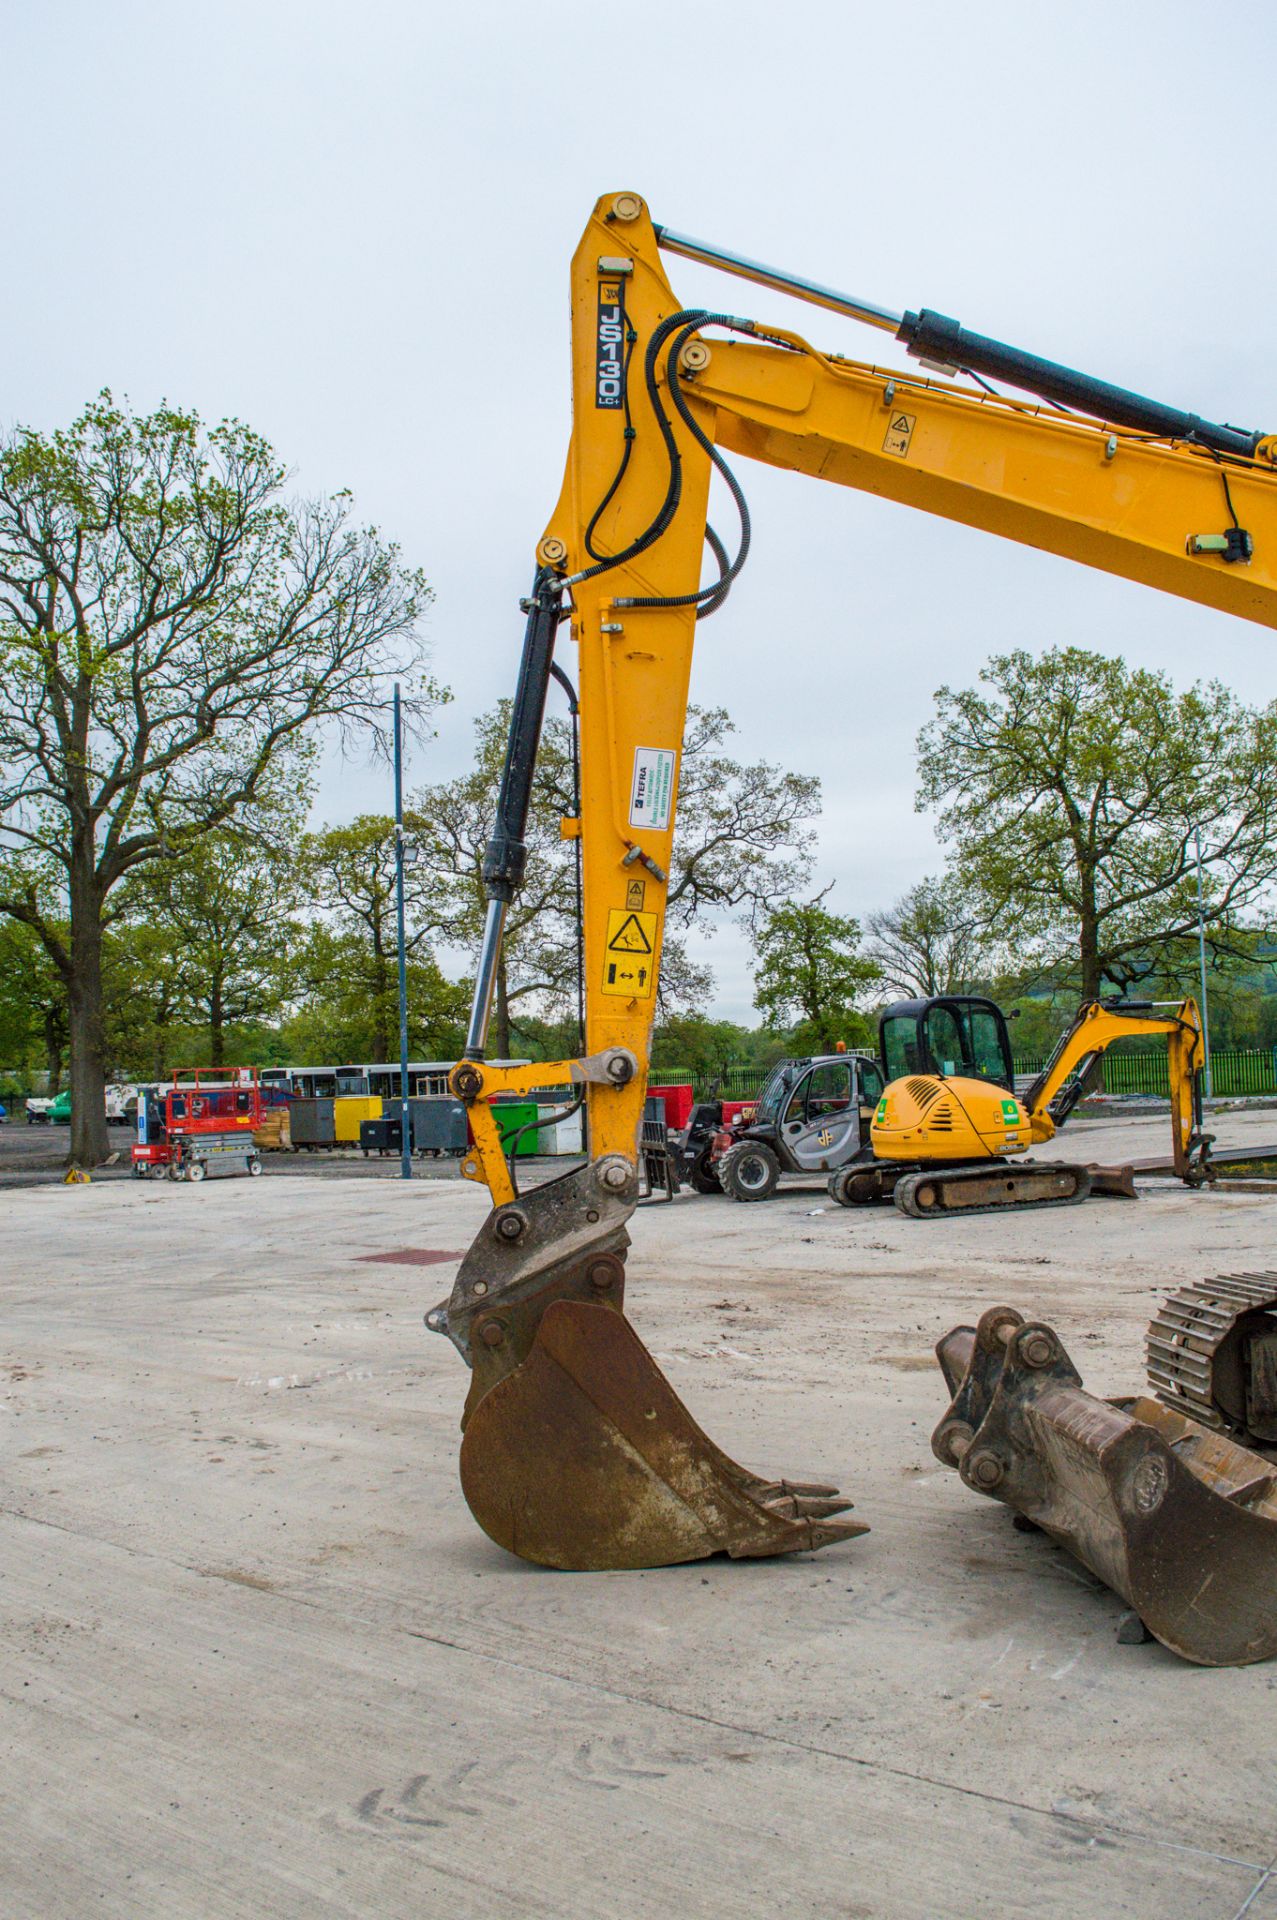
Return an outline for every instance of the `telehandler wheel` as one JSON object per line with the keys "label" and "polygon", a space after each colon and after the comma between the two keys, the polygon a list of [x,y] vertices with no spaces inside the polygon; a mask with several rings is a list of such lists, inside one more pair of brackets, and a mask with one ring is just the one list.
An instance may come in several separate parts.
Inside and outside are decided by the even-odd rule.
{"label": "telehandler wheel", "polygon": [[775,1152],[764,1144],[747,1141],[731,1147],[717,1164],[723,1191],[735,1200],[744,1202],[770,1199],[778,1186],[781,1168]]}
{"label": "telehandler wheel", "polygon": [[723,1190],[717,1168],[711,1165],[705,1152],[697,1157],[688,1175],[688,1182],[697,1193],[705,1195],[721,1194]]}

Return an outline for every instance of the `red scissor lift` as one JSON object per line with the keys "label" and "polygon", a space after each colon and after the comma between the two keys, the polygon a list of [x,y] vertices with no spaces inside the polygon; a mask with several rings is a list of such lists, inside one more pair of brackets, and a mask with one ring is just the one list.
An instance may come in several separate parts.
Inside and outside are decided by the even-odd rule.
{"label": "red scissor lift", "polygon": [[261,1125],[264,1108],[256,1067],[177,1071],[163,1098],[163,1139],[136,1144],[133,1149],[134,1171],[144,1177],[164,1167],[170,1180],[202,1181],[210,1172],[261,1174],[262,1160],[252,1134]]}

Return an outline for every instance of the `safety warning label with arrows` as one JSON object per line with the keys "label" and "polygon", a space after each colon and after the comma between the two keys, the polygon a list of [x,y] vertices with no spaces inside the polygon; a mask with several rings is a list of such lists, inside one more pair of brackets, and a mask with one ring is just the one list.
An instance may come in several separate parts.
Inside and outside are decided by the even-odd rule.
{"label": "safety warning label with arrows", "polygon": [[903,411],[892,411],[883,443],[883,451],[900,456],[907,455],[917,416]]}
{"label": "safety warning label with arrows", "polygon": [[654,959],[657,937],[658,915],[648,912],[614,909],[609,911],[602,989],[603,993],[630,998],[652,997],[655,985]]}

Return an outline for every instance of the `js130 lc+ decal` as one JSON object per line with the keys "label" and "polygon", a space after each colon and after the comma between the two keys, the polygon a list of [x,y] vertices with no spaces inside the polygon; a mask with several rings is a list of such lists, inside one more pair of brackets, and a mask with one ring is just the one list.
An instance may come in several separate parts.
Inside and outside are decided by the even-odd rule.
{"label": "js130 lc+ decal", "polygon": [[623,347],[624,325],[621,284],[617,279],[599,281],[598,292],[596,403],[597,408],[620,409],[623,403]]}

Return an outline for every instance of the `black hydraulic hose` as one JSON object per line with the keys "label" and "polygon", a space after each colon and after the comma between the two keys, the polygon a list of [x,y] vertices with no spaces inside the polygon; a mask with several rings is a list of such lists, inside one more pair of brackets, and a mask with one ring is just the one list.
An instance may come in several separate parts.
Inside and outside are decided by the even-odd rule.
{"label": "black hydraulic hose", "polygon": [[572,586],[626,563],[640,555],[667,531],[680,504],[682,488],[682,458],[668,415],[662,402],[656,375],[658,356],[670,336],[682,330],[683,340],[704,326],[716,325],[751,334],[755,331],[754,322],[706,311],[683,310],[666,318],[654,331],[646,347],[644,359],[644,379],[665,446],[669,465],[669,480],[664,500],[649,525],[626,547],[616,554],[561,580],[563,586]]}
{"label": "black hydraulic hose", "polygon": [[707,523],[705,531],[705,541],[710,548],[719,567],[719,577],[710,595],[698,608],[696,617],[698,622],[708,618],[722,606],[730,591],[731,582],[727,578],[729,563],[726,549],[713,528]]}
{"label": "black hydraulic hose", "polygon": [[519,1192],[514,1164],[516,1143],[528,1131],[557,1124],[571,1117],[580,1110],[586,1098],[586,1089],[583,1085],[581,1092],[570,1105],[545,1115],[538,1112],[535,1118],[524,1123],[507,1135],[503,1143],[511,1182],[516,1199]]}
{"label": "black hydraulic hose", "polygon": [[[731,491],[740,518],[741,538],[736,557],[710,586],[684,595],[617,598],[617,607],[668,608],[712,602],[712,610],[720,605],[745,563],[751,543],[751,525],[747,502],[733,472],[695,419],[684,396],[678,374],[678,359],[687,340],[706,323],[702,320],[695,320],[684,327],[669,346],[666,363],[667,387],[676,408],[692,436],[703,449]],[[715,323],[753,333],[753,324],[715,317]],[[672,428],[667,428],[668,440],[673,443]]]}

